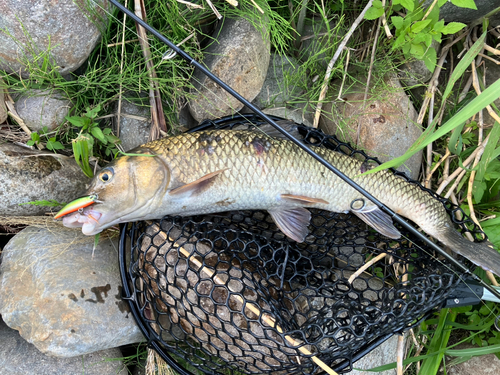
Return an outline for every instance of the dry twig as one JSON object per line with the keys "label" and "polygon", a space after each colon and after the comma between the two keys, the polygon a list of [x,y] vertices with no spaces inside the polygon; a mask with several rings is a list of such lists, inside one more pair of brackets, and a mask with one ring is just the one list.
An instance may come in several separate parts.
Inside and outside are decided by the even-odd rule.
{"label": "dry twig", "polygon": [[349,277],[348,281],[350,284],[362,273],[372,265],[384,258],[387,254],[388,253],[384,253],[380,254],[376,257],[372,259],[361,267],[354,273]]}
{"label": "dry twig", "polygon": [[[143,27],[136,23],[137,32],[146,62],[150,83],[149,96],[151,108],[152,124],[150,135],[150,140],[154,140],[159,138],[162,132],[167,132],[166,126],[157,78],[152,59],[146,31]],[[146,21],[145,10],[143,0],[135,0],[135,14],[140,18]]]}
{"label": "dry twig", "polygon": [[314,119],[313,126],[315,128],[317,128],[322,107],[322,103],[326,95],[328,89],[328,85],[333,67],[335,63],[344,49],[348,41],[359,24],[363,19],[366,12],[371,6],[374,0],[369,0],[367,4],[363,10],[351,26],[350,30],[348,31],[328,65],[319,97]]}

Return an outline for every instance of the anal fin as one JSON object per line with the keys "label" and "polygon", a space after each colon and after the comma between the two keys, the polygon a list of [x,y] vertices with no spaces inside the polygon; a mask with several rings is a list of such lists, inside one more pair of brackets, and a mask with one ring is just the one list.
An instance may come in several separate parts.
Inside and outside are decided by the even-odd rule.
{"label": "anal fin", "polygon": [[364,208],[360,210],[353,210],[351,211],[367,224],[377,231],[385,236],[390,238],[397,239],[401,237],[401,234],[398,230],[394,225],[392,220],[390,216],[375,206],[375,207]]}
{"label": "anal fin", "polygon": [[311,217],[311,213],[306,209],[302,207],[285,208],[281,207],[269,211],[274,221],[280,230],[287,236],[293,240],[299,242],[303,242],[308,234],[308,227]]}
{"label": "anal fin", "polygon": [[171,190],[169,193],[171,195],[175,195],[188,194],[191,196],[200,194],[210,187],[215,181],[220,174],[229,169],[228,167],[224,169],[209,173],[194,181]]}

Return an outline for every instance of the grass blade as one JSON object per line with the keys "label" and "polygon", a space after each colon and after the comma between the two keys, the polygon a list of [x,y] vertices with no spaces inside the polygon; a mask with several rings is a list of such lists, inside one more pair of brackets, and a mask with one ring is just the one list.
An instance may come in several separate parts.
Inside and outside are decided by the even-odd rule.
{"label": "grass blade", "polygon": [[442,137],[454,129],[462,124],[478,112],[497,99],[500,91],[500,79],[491,85],[456,114],[437,130],[430,134],[423,134],[408,150],[404,155],[389,161],[364,173],[367,174],[374,173],[376,172],[385,169],[399,166],[416,153],[424,148],[429,144]]}

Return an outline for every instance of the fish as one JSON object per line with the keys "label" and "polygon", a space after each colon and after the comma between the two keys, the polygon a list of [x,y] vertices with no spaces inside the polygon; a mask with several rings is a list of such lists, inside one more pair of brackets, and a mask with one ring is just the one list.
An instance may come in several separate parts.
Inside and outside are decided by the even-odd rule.
{"label": "fish", "polygon": [[[80,228],[85,235],[93,235],[116,224],[136,221],[158,219],[166,215],[190,216],[237,210],[267,210],[279,229],[293,241],[305,242],[311,217],[310,208],[346,213],[351,212],[371,227],[386,237],[397,239],[402,236],[389,215],[289,140],[254,130],[207,130],[167,137],[141,145],[128,155],[119,157],[98,172],[91,183],[85,199],[79,198],[87,206],[79,208],[72,201],[70,209],[65,207],[60,211],[65,227]],[[370,167],[359,160],[324,147],[309,146],[318,154],[345,174],[396,213],[412,221],[426,233],[485,270],[500,276],[500,254],[486,241],[475,243],[467,240],[456,230],[442,203],[417,185],[386,169],[370,174],[362,174]]]}

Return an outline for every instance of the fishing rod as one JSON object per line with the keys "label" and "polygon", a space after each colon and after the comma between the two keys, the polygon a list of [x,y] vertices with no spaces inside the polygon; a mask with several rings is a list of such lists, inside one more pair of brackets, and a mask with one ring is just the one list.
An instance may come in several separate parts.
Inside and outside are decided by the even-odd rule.
{"label": "fishing rod", "polygon": [[487,284],[462,264],[420,232],[411,225],[404,219],[351,179],[338,169],[308,147],[306,144],[289,133],[256,106],[246,99],[200,63],[176,45],[154,28],[116,0],[109,0],[113,5],[151,33],[175,52],[190,64],[199,70],[226,91],[285,136],[291,141],[332,172],[371,201],[379,208],[408,231],[426,244],[445,258],[452,264],[466,274],[483,285],[490,292],[495,296],[500,299],[500,292],[491,286]]}

